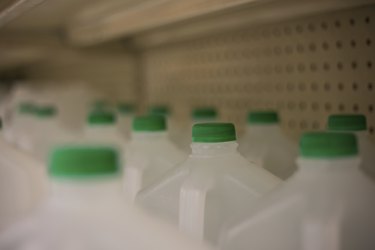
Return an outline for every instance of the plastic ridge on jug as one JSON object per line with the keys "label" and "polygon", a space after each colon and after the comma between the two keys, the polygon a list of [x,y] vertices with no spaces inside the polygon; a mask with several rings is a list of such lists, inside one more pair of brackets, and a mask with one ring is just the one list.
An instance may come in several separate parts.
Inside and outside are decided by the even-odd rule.
{"label": "plastic ridge on jug", "polygon": [[248,209],[256,202],[257,198],[271,190],[280,183],[279,179],[264,169],[251,164],[237,152],[236,135],[234,125],[230,123],[200,123],[194,125],[192,132],[192,153],[189,158],[168,173],[156,183],[141,191],[137,197],[137,201],[149,211],[171,223],[178,225],[180,229],[196,239],[208,241],[215,244],[222,226],[230,218],[236,214]]}
{"label": "plastic ridge on jug", "polygon": [[373,214],[375,203],[375,184],[373,180],[364,174],[359,167],[361,159],[358,155],[357,141],[354,134],[336,132],[307,132],[300,139],[300,154],[298,160],[298,170],[276,190],[263,198],[251,209],[247,211],[247,219],[240,218],[228,224],[221,238],[220,245],[221,249],[236,250],[254,249],[281,250],[322,249],[320,250],[350,250],[354,249],[369,250],[374,249],[375,243],[374,235],[375,229],[375,220]]}

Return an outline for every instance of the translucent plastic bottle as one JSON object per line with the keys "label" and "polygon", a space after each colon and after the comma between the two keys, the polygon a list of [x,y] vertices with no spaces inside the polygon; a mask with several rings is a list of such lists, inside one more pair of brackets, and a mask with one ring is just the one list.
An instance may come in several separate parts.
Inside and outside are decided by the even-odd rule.
{"label": "translucent plastic bottle", "polygon": [[375,183],[359,169],[360,161],[358,155],[356,139],[353,134],[321,132],[311,132],[303,135],[300,142],[300,156],[298,160],[298,169],[295,174],[276,190],[269,195],[260,200],[254,208],[248,211],[248,219],[240,220],[238,224],[233,223],[223,235],[221,243],[222,249],[235,250],[249,249],[286,250],[350,250],[354,249],[369,250],[374,249],[375,243],[374,233],[375,229],[375,219],[373,215],[375,204]]}
{"label": "translucent plastic bottle", "polygon": [[123,150],[128,139],[120,132],[118,127],[116,124],[116,118],[115,113],[107,110],[101,110],[95,109],[97,110],[92,111],[88,114],[87,121],[87,125],[85,129],[85,139],[88,143],[97,144],[115,145],[117,147]]}
{"label": "translucent plastic bottle", "polygon": [[216,243],[223,224],[240,212],[249,209],[259,197],[271,190],[280,183],[279,179],[264,169],[251,164],[237,152],[236,135],[234,125],[230,123],[203,123],[194,125],[192,135],[192,153],[187,160],[167,174],[155,184],[139,193],[137,201],[148,210],[172,223],[179,225],[180,229],[196,239],[209,241],[214,244]]}
{"label": "translucent plastic bottle", "polygon": [[138,191],[150,185],[157,180],[178,163],[182,162],[187,156],[175,146],[170,140],[167,131],[166,119],[162,116],[150,115],[148,116],[139,116],[134,118],[132,128],[133,126],[132,138],[126,149],[125,186],[125,190],[130,193],[131,198],[134,199]]}
{"label": "translucent plastic bottle", "polygon": [[279,125],[279,118],[277,113],[272,111],[263,111],[259,112],[250,112],[248,116],[248,126],[245,135],[240,141],[239,151],[250,161],[255,163],[256,165],[261,166],[282,179],[287,179],[296,170],[295,159],[297,156],[297,148],[283,133]]}
{"label": "translucent plastic bottle", "polygon": [[6,227],[15,222],[24,216],[37,206],[46,193],[47,182],[46,181],[46,173],[44,165],[29,154],[23,152],[6,142],[0,138],[0,219],[0,232]]}
{"label": "translucent plastic bottle", "polygon": [[63,128],[57,118],[58,112],[54,106],[50,105],[38,105],[34,110],[33,133],[31,140],[30,138],[31,143],[27,142],[22,144],[23,146],[22,148],[29,151],[39,159],[43,161],[45,160],[50,150],[57,144],[69,141],[68,134]]}
{"label": "translucent plastic bottle", "polygon": [[169,136],[173,143],[179,146],[180,145],[181,135],[182,131],[181,126],[177,120],[172,117],[172,113],[170,108],[168,106],[162,105],[158,105],[150,107],[149,112],[150,115],[156,115],[163,116],[166,118],[167,122],[168,132]]}
{"label": "translucent plastic bottle", "polygon": [[115,149],[103,147],[75,146],[66,146],[56,149],[50,158],[49,173],[51,184],[50,195],[40,208],[27,219],[10,228],[0,236],[0,249],[17,250],[35,249],[42,250],[99,250],[108,249],[112,250],[135,249],[139,250],[158,249],[205,249],[185,239],[174,230],[140,211],[127,202],[123,197],[120,171],[122,167]]}
{"label": "translucent plastic bottle", "polygon": [[21,103],[20,103],[12,121],[11,134],[11,141],[19,147],[23,148],[25,141],[30,140],[30,134],[33,134],[33,123],[35,118],[34,115],[35,106],[33,103],[29,102],[23,102]]}
{"label": "translucent plastic bottle", "polygon": [[126,138],[129,138],[130,136],[132,124],[132,120],[134,116],[135,106],[127,103],[119,103],[117,107],[117,121],[118,129],[123,133]]}
{"label": "translucent plastic bottle", "polygon": [[328,130],[336,132],[350,132],[355,133],[358,139],[359,149],[360,154],[362,161],[361,165],[364,170],[374,178],[375,178],[375,146],[371,142],[367,134],[367,124],[365,115],[353,114],[336,114],[329,116],[328,122]]}

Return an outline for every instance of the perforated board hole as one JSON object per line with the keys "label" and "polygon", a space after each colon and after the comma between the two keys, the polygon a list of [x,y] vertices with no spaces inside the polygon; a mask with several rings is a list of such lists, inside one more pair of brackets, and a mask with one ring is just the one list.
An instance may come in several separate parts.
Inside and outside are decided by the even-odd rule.
{"label": "perforated board hole", "polygon": [[358,104],[354,104],[353,106],[353,110],[354,112],[358,112],[359,111],[359,107]]}
{"label": "perforated board hole", "polygon": [[341,22],[338,20],[337,19],[334,23],[334,24],[336,28],[340,28],[341,26]]}
{"label": "perforated board hole", "polygon": [[355,48],[356,46],[357,45],[355,40],[351,40],[350,44],[352,48]]}
{"label": "perforated board hole", "polygon": [[325,103],[324,108],[326,109],[324,110],[328,112],[331,111],[332,107],[333,106],[329,103]]}
{"label": "perforated board hole", "polygon": [[371,91],[373,90],[373,83],[371,82],[369,82],[367,86],[368,90]]}
{"label": "perforated board hole", "polygon": [[315,131],[316,130],[320,129],[320,125],[319,122],[315,121],[312,123],[312,127]]}
{"label": "perforated board hole", "polygon": [[321,24],[321,28],[324,30],[327,30],[328,28],[328,24],[326,22],[322,22]]}
{"label": "perforated board hole", "polygon": [[323,64],[323,68],[325,71],[329,71],[330,69],[330,64],[326,62],[324,63]]}
{"label": "perforated board hole", "polygon": [[368,38],[366,40],[366,44],[367,46],[371,46],[372,41],[370,40],[372,39]]}
{"label": "perforated board hole", "polygon": [[323,42],[322,45],[323,50],[329,50],[329,44],[327,42]]}
{"label": "perforated board hole", "polygon": [[372,65],[372,61],[368,61],[367,63],[367,67],[370,69],[371,69],[373,64]]}
{"label": "perforated board hole", "polygon": [[354,83],[353,81],[352,86],[353,91],[357,91],[358,89],[358,85],[355,81]]}
{"label": "perforated board hole", "polygon": [[374,110],[374,106],[373,105],[370,105],[368,106],[368,110],[371,114]]}

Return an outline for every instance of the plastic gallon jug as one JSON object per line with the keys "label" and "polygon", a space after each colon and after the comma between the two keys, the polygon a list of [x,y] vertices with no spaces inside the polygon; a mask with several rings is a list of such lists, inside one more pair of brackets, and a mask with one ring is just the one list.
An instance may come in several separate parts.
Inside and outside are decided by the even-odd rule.
{"label": "plastic gallon jug", "polygon": [[132,124],[132,120],[134,116],[134,113],[135,109],[134,105],[129,104],[125,103],[119,103],[117,107],[117,122],[118,128],[123,134],[126,138],[129,138],[130,136]]}
{"label": "plastic gallon jug", "polygon": [[277,113],[272,111],[267,111],[265,112],[250,112],[248,116],[248,126],[244,136],[240,142],[239,150],[249,161],[253,162],[257,165],[261,166],[282,179],[286,179],[296,170],[295,159],[297,156],[297,149],[291,141],[284,135],[279,126],[279,118]]}
{"label": "plastic gallon jug", "polygon": [[37,206],[46,193],[47,181],[45,168],[43,164],[30,155],[23,152],[6,142],[0,137],[0,234],[3,229],[24,216]]}
{"label": "plastic gallon jug", "polygon": [[194,125],[192,133],[192,153],[186,161],[171,171],[157,183],[140,192],[137,199],[141,205],[154,214],[178,225],[180,229],[198,240],[205,240],[215,244],[223,224],[234,215],[248,209],[254,204],[259,197],[273,189],[281,180],[264,169],[251,164],[237,152],[236,134],[234,125],[230,123],[203,123]]}
{"label": "plastic gallon jug", "polygon": [[70,140],[67,132],[63,128],[59,122],[57,118],[58,110],[54,106],[48,105],[44,105],[42,106],[37,106],[34,111],[33,132],[32,137],[25,142],[21,143],[22,148],[28,151],[31,151],[36,157],[44,162],[49,152],[56,144],[63,143]]}
{"label": "plastic gallon jug", "polygon": [[268,196],[263,197],[254,208],[248,211],[248,219],[239,221],[239,224],[230,226],[223,236],[221,243],[222,249],[235,250],[245,249],[290,250],[350,250],[354,249],[369,250],[374,249],[375,243],[374,233],[375,229],[375,217],[373,216],[375,204],[375,183],[359,169],[360,161],[358,154],[356,139],[354,134],[322,132],[312,132],[303,135],[300,142],[300,156],[298,160],[298,169],[294,175]]}
{"label": "plastic gallon jug", "polygon": [[16,250],[20,249],[57,250],[99,250],[108,249],[112,250],[135,249],[139,250],[164,249],[206,249],[187,240],[177,232],[166,225],[150,217],[126,202],[122,190],[120,169],[121,165],[115,149],[103,147],[75,146],[64,146],[56,149],[50,158],[49,173],[51,184],[50,195],[38,210],[27,219],[6,230],[0,237],[0,249]]}
{"label": "plastic gallon jug", "polygon": [[365,115],[353,114],[337,114],[329,116],[328,123],[328,130],[335,132],[351,132],[356,134],[358,141],[359,151],[362,161],[361,167],[369,174],[375,179],[375,146],[371,142],[367,134],[367,124]]}
{"label": "plastic gallon jug", "polygon": [[11,142],[17,145],[17,146],[22,147],[24,142],[30,140],[31,134],[33,134],[33,123],[35,118],[34,115],[35,105],[32,103],[28,102],[24,102],[19,104],[14,116],[12,123],[11,130],[10,128],[11,134]]}
{"label": "plastic gallon jug", "polygon": [[179,146],[181,143],[180,144],[181,135],[182,131],[181,126],[177,120],[172,117],[171,110],[168,106],[160,105],[156,105],[158,106],[153,106],[149,108],[149,114],[152,115],[158,115],[166,117],[169,136],[173,143]]}
{"label": "plastic gallon jug", "polygon": [[132,138],[126,149],[125,158],[126,156],[125,179],[125,190],[130,193],[132,199],[134,199],[139,190],[144,188],[150,185],[166,173],[167,171],[176,166],[176,164],[182,162],[187,156],[174,145],[170,140],[167,133],[166,119],[162,116],[150,115],[148,116],[139,116],[134,118],[133,122],[133,126]]}
{"label": "plastic gallon jug", "polygon": [[116,124],[116,118],[115,113],[107,110],[94,110],[89,113],[87,119],[87,125],[85,129],[85,140],[89,143],[95,144],[99,144],[114,145],[119,148],[124,149],[127,138],[122,134],[120,132]]}
{"label": "plastic gallon jug", "polygon": [[217,121],[218,116],[217,112],[214,108],[210,107],[199,107],[201,108],[196,108],[193,110],[191,115],[192,123],[187,124],[188,128],[183,130],[185,131],[189,131],[189,133],[181,133],[181,138],[178,143],[180,148],[187,152],[190,152],[191,139],[191,135],[190,131],[192,126],[197,123],[204,123],[213,122]]}

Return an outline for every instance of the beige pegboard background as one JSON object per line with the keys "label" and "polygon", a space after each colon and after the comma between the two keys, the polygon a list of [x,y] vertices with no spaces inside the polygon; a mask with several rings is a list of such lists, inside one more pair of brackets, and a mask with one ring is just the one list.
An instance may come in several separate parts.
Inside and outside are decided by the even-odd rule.
{"label": "beige pegboard background", "polygon": [[222,119],[235,122],[241,132],[245,122],[247,110],[274,109],[280,111],[283,127],[292,138],[297,138],[301,131],[323,129],[328,115],[332,113],[362,113],[367,115],[369,126],[369,133],[375,138],[374,128],[375,124],[374,109],[375,103],[375,5],[274,23],[270,23],[182,42],[166,44],[143,51],[143,56],[146,97],[148,104],[168,104],[172,106],[176,117],[187,120],[191,108],[197,106],[214,106],[218,108]]}

